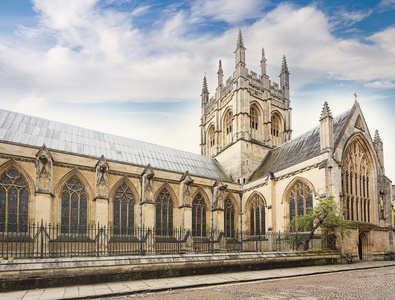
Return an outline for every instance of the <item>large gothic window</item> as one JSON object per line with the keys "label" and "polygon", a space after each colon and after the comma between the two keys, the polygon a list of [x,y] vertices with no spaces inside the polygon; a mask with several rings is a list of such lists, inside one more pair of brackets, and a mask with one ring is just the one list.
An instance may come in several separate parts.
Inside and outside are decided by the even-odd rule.
{"label": "large gothic window", "polygon": [[64,186],[62,191],[61,198],[61,233],[86,233],[87,221],[87,194],[84,186],[81,182],[77,176],[73,176]]}
{"label": "large gothic window", "polygon": [[265,208],[263,199],[259,195],[255,195],[252,200],[251,202],[250,211],[250,234],[252,235],[256,235],[265,234]]}
{"label": "large gothic window", "polygon": [[11,169],[3,174],[0,178],[0,232],[27,232],[28,222],[28,206],[29,202],[28,189],[26,182],[20,173],[16,169]]}
{"label": "large gothic window", "polygon": [[308,228],[295,228],[292,224],[292,220],[296,217],[294,216],[299,216],[307,214],[312,210],[313,206],[313,201],[312,192],[309,186],[304,183],[298,180],[292,187],[289,194],[289,216],[291,224],[290,231],[305,231],[310,229]]}
{"label": "large gothic window", "polygon": [[233,132],[232,124],[233,120],[232,119],[232,111],[228,111],[226,114],[225,119],[225,126],[224,130],[225,134],[225,145],[226,145],[232,142],[232,130]]}
{"label": "large gothic window", "polygon": [[259,140],[259,113],[257,108],[253,106],[250,109],[250,121],[251,135],[252,139]]}
{"label": "large gothic window", "polygon": [[229,197],[225,199],[224,206],[224,215],[225,213],[224,220],[224,224],[225,236],[228,237],[234,237],[235,225],[235,210],[233,205]]}
{"label": "large gothic window", "polygon": [[208,132],[208,156],[211,156],[215,154],[215,131],[214,126],[211,126]]}
{"label": "large gothic window", "polygon": [[206,212],[207,208],[203,198],[201,194],[199,192],[194,199],[192,205],[192,235],[195,236],[206,236]]}
{"label": "large gothic window", "polygon": [[371,195],[369,190],[370,178],[372,171],[372,165],[370,153],[359,139],[355,139],[347,146],[343,155],[342,176],[343,204],[346,209],[345,216],[346,219],[360,222],[370,222]]}
{"label": "large gothic window", "polygon": [[122,183],[116,191],[114,196],[113,203],[113,226],[114,234],[134,234],[134,199],[133,194],[129,188],[126,183]]}
{"label": "large gothic window", "polygon": [[274,113],[271,118],[271,130],[272,142],[273,146],[278,146],[281,144],[282,138],[282,124],[280,116],[276,113]]}
{"label": "large gothic window", "polygon": [[156,235],[167,235],[171,236],[173,233],[173,202],[170,193],[164,187],[159,194],[156,201]]}

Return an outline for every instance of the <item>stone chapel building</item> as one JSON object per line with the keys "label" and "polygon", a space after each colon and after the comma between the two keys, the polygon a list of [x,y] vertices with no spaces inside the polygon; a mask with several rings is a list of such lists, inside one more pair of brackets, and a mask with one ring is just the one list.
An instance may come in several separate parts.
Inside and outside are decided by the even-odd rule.
{"label": "stone chapel building", "polygon": [[225,238],[235,231],[243,231],[249,236],[286,231],[290,220],[296,215],[303,214],[316,204],[321,197],[333,196],[347,208],[344,218],[354,221],[352,235],[344,245],[344,252],[360,253],[362,259],[371,259],[393,249],[392,183],[385,175],[383,145],[377,130],[372,138],[358,102],[345,112],[333,117],[328,105],[324,102],[321,116],[317,115],[318,126],[298,137],[292,139],[292,124],[288,66],[284,55],[282,62],[279,84],[272,82],[266,72],[266,59],[263,49],[260,74],[247,70],[245,62],[245,49],[241,32],[239,32],[235,54],[235,72],[224,82],[221,61],[219,61],[218,84],[214,96],[210,98],[206,78],[202,82],[201,155],[191,153],[0,109],[0,232],[8,232],[5,224],[16,223],[22,228],[28,223],[43,221],[61,225],[66,234],[71,225],[85,226],[100,224],[119,230],[147,226],[155,229],[158,236],[171,235],[172,228],[179,227],[189,229],[194,237],[203,236],[208,229],[224,231]]}

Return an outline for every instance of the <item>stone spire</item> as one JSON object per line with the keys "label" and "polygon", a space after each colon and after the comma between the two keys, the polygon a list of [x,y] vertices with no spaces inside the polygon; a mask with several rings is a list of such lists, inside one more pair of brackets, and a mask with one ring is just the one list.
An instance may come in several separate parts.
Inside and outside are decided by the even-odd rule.
{"label": "stone spire", "polygon": [[204,76],[203,81],[202,91],[201,96],[202,102],[202,106],[207,104],[209,99],[209,93],[208,89],[206,76]]}
{"label": "stone spire", "polygon": [[223,84],[223,75],[222,62],[223,61],[219,60],[219,66],[217,74],[218,74],[218,86],[222,86]]}
{"label": "stone spire", "polygon": [[[244,44],[241,30],[239,29],[237,41],[237,46],[235,52],[236,68],[239,67],[244,68],[245,64],[245,53],[246,47],[245,49]],[[240,65],[242,66],[239,66]]]}
{"label": "stone spire", "polygon": [[284,87],[289,87],[289,77],[290,73],[289,72],[285,55],[283,55],[282,62],[281,72],[280,77],[280,85],[284,90]]}
{"label": "stone spire", "polygon": [[267,63],[266,65],[267,59],[265,57],[265,52],[263,47],[262,50],[262,54],[260,62],[261,66],[261,75],[266,75],[266,69]]}
{"label": "stone spire", "polygon": [[333,131],[333,118],[328,104],[325,100],[323,107],[320,118],[320,141],[321,151],[328,151],[328,149],[333,149],[334,144]]}
{"label": "stone spire", "polygon": [[325,100],[323,108],[321,113],[320,120],[321,121],[327,118],[329,118],[333,119],[333,117],[328,104]]}
{"label": "stone spire", "polygon": [[240,28],[238,32],[237,44],[237,48],[241,48],[245,50],[247,49],[244,46],[243,38],[242,33]]}

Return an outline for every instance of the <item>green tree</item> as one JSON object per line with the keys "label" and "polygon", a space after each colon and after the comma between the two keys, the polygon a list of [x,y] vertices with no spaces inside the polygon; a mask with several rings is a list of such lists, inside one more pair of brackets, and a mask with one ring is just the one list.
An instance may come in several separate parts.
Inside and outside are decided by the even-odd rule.
{"label": "green tree", "polygon": [[345,209],[344,209],[343,205],[335,201],[333,195],[324,199],[320,199],[318,204],[307,214],[294,217],[289,226],[299,231],[308,231],[308,235],[297,235],[298,242],[303,243],[305,252],[307,250],[309,243],[318,229],[328,232],[338,232],[342,242],[345,236],[350,236],[351,232],[348,228],[353,223],[344,219],[343,214]]}

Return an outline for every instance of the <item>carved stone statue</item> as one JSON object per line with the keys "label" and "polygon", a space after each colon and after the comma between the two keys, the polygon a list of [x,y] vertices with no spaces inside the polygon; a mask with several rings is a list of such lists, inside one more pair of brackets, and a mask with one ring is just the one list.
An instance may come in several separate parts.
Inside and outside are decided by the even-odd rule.
{"label": "carved stone statue", "polygon": [[213,188],[214,188],[213,197],[213,209],[224,209],[224,193],[228,185],[222,184],[224,183],[220,180],[216,180],[214,183]]}
{"label": "carved stone statue", "polygon": [[180,193],[181,205],[184,206],[190,206],[191,204],[191,200],[192,194],[191,189],[191,185],[194,181],[191,177],[188,171],[184,173],[180,180],[181,182],[181,189]]}
{"label": "carved stone statue", "polygon": [[386,219],[385,212],[384,202],[383,197],[383,193],[380,193],[380,219],[384,220]]}
{"label": "carved stone statue", "polygon": [[45,144],[44,144],[36,154],[36,183],[38,192],[44,192],[48,193],[51,192],[52,172],[52,165],[53,159]]}
{"label": "carved stone statue", "polygon": [[142,174],[142,203],[147,202],[153,202],[154,181],[154,175],[155,175],[149,163],[148,165],[144,170]]}
{"label": "carved stone statue", "polygon": [[100,159],[96,165],[96,197],[108,199],[108,176],[109,166],[106,160],[103,155],[102,155]]}

